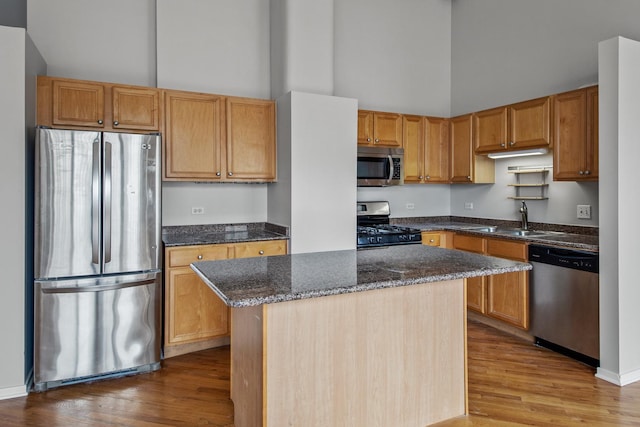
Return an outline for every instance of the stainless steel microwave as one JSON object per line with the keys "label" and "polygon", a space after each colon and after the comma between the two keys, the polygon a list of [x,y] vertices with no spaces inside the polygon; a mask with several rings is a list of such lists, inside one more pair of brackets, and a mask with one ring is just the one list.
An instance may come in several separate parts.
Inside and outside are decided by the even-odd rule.
{"label": "stainless steel microwave", "polygon": [[358,147],[357,156],[357,186],[383,186],[402,185],[404,182],[404,150],[400,148],[366,147]]}

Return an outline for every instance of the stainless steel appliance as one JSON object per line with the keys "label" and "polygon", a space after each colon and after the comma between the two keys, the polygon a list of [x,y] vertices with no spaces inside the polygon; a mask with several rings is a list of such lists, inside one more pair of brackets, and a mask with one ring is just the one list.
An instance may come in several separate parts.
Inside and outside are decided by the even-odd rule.
{"label": "stainless steel appliance", "polygon": [[377,201],[373,202],[357,202],[357,249],[409,244],[421,244],[421,231],[413,228],[389,224],[390,208],[388,201]]}
{"label": "stainless steel appliance", "polygon": [[404,183],[404,150],[400,148],[366,147],[358,147],[357,156],[357,186],[385,186],[400,185]]}
{"label": "stainless steel appliance", "polygon": [[109,376],[117,376],[158,369],[160,365],[161,299],[161,225],[160,196],[161,184],[160,135],[123,134],[38,128],[36,139],[35,194],[34,315],[34,387],[37,392],[61,385]]}
{"label": "stainless steel appliance", "polygon": [[529,245],[529,262],[534,266],[530,274],[531,292],[531,332],[536,338],[536,343],[560,352],[594,366],[599,365],[599,257],[597,253],[539,245]]}

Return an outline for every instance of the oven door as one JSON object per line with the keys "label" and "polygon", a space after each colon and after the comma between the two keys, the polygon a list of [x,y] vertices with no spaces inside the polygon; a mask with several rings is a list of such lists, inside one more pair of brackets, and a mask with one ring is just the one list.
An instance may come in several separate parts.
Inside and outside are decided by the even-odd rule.
{"label": "oven door", "polygon": [[388,149],[372,147],[362,147],[358,149],[357,166],[357,186],[380,186],[399,185],[403,184],[403,149]]}

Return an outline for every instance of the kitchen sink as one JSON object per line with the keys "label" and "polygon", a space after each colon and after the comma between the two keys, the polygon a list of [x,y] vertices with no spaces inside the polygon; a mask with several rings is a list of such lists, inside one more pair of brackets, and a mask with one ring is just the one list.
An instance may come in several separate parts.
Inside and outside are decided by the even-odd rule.
{"label": "kitchen sink", "polygon": [[560,232],[550,231],[534,230],[512,229],[498,229],[494,232],[497,234],[507,235],[514,236],[532,236],[530,237],[540,236],[559,235],[565,233]]}

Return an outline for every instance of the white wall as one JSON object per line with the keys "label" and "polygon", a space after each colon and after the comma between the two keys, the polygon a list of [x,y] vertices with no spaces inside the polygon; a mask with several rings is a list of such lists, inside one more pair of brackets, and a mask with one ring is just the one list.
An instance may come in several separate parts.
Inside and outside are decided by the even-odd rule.
{"label": "white wall", "polygon": [[0,299],[0,335],[2,339],[2,350],[0,354],[0,399],[26,394],[26,378],[30,369],[25,362],[31,358],[24,353],[32,348],[27,341],[30,335],[26,328],[29,312],[26,308],[29,292],[25,287],[33,285],[27,281],[32,267],[32,258],[29,232],[32,228],[28,222],[34,219],[29,214],[31,192],[27,191],[32,170],[27,154],[33,151],[25,144],[33,142],[27,140],[26,127],[34,125],[27,120],[34,117],[32,112],[27,118],[26,109],[36,110],[33,95],[35,84],[34,74],[44,69],[45,64],[34,49],[24,29],[0,26],[0,100],[0,138],[3,148],[3,154],[0,158],[0,198],[4,206],[0,211],[0,233],[5,244],[0,247],[0,269],[2,273],[0,284],[2,295]]}
{"label": "white wall", "polygon": [[452,116],[573,89],[585,84],[597,82],[598,70],[598,42],[619,35],[640,40],[640,27],[637,20],[640,15],[640,2],[632,0],[479,0],[456,0],[452,3],[452,89],[451,94]]}
{"label": "white wall", "polygon": [[637,176],[637,161],[640,156],[640,146],[637,142],[640,128],[640,42],[622,38],[614,38],[600,43],[600,92],[600,139],[610,141],[609,149],[600,153],[600,197],[601,213],[600,234],[607,237],[600,240],[600,361],[597,376],[620,385],[640,380],[640,313],[637,308],[640,297],[637,265],[640,252],[638,240],[637,213],[640,209],[636,180],[623,178]]}
{"label": "white wall", "polygon": [[27,30],[48,64],[48,75],[147,86],[156,86],[155,0],[112,0],[105,2],[78,0],[27,0]]}
{"label": "white wall", "polygon": [[157,0],[157,69],[158,87],[270,99],[270,47],[269,2],[262,0],[246,0],[242,1],[226,0]]}
{"label": "white wall", "polygon": [[291,99],[291,91],[277,99],[276,104],[277,130],[277,151],[278,179],[277,183],[270,184],[268,188],[268,222],[290,227],[292,218],[291,216],[292,206],[291,192],[292,170],[291,166],[292,152],[291,154],[292,138],[291,128],[292,124]]}
{"label": "white wall", "polygon": [[[451,215],[510,220],[520,220],[519,206],[521,202],[507,198],[516,195],[516,189],[507,185],[516,182],[516,177],[507,171],[509,166],[553,166],[552,154],[547,155],[495,160],[495,184],[477,185],[456,184],[452,185],[451,198]],[[538,200],[526,201],[530,222],[538,222],[558,224],[589,226],[597,226],[599,217],[598,200],[598,183],[553,182],[553,170],[547,173],[546,181],[550,185],[545,192],[549,200]],[[591,206],[592,219],[577,219],[576,210],[578,204]],[[473,203],[473,210],[464,209],[467,202]],[[529,190],[526,194],[537,195],[536,191]],[[522,179],[532,179],[532,177],[526,177]]]}
{"label": "white wall", "polygon": [[451,55],[451,0],[446,0],[340,0],[335,2],[335,64],[334,95],[359,99],[359,108],[448,117],[450,112],[451,77],[450,73]]}

